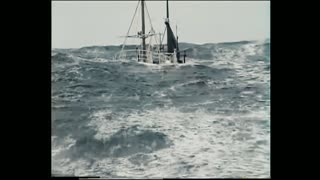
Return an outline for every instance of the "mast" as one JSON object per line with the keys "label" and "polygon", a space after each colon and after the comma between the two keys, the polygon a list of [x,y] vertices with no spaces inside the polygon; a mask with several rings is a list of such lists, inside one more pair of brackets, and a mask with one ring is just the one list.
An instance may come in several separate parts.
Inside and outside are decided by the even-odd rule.
{"label": "mast", "polygon": [[165,21],[167,33],[167,52],[169,53],[173,53],[175,48],[177,50],[176,48],[177,44],[176,39],[172,30],[169,23],[169,9],[168,0],[166,1],[167,3],[167,17]]}
{"label": "mast", "polygon": [[[166,21],[166,25],[169,26],[169,9],[168,0],[166,0],[166,13],[167,11],[166,15],[167,15]],[[169,38],[169,32],[167,32],[167,52],[171,51],[169,49],[170,36]],[[168,27],[167,30],[169,30]]]}
{"label": "mast", "polygon": [[169,19],[169,9],[168,0],[166,1],[167,11],[167,19]]}
{"label": "mast", "polygon": [[145,41],[145,25],[144,10],[144,0],[141,0],[141,6],[142,22],[142,50],[143,50],[142,52],[143,56],[143,60],[146,61],[145,56],[144,56],[146,48]]}

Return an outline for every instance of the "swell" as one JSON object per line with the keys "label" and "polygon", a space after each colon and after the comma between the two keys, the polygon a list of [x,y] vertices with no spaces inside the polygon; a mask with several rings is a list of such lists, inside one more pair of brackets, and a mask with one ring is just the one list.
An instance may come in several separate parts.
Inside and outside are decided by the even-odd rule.
{"label": "swell", "polygon": [[170,146],[171,142],[168,138],[164,133],[141,129],[137,126],[133,126],[121,129],[110,137],[106,139],[97,139],[93,136],[89,136],[83,137],[77,140],[74,146],[69,149],[71,158],[92,158],[97,157],[101,158],[108,157],[119,157],[126,156],[139,153],[150,153]]}

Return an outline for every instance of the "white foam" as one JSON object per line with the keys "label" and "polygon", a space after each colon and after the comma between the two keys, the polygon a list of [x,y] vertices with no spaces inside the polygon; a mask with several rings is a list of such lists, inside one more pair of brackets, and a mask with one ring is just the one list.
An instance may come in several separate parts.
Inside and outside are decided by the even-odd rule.
{"label": "white foam", "polygon": [[[122,127],[129,127],[134,125],[138,125],[142,128],[161,132],[168,135],[169,139],[173,140],[174,145],[172,147],[160,150],[150,155],[157,155],[157,160],[151,161],[144,170],[143,173],[133,171],[132,164],[116,164],[121,167],[121,171],[113,169],[119,175],[141,177],[154,177],[156,174],[163,177],[172,177],[177,175],[177,171],[183,167],[183,162],[187,165],[192,165],[193,169],[189,175],[196,177],[203,177],[207,176],[214,177],[228,176],[225,169],[226,168],[238,175],[246,175],[245,171],[257,172],[258,168],[268,172],[268,165],[269,161],[264,154],[268,154],[270,150],[268,146],[270,140],[267,129],[260,129],[263,128],[255,123],[257,121],[268,120],[269,116],[269,112],[265,110],[251,112],[244,114],[219,115],[210,113],[200,109],[195,112],[182,112],[176,108],[157,108],[153,110],[149,110],[139,113],[133,113],[124,119],[121,119],[121,115],[114,121],[110,122],[106,122],[103,115],[112,113],[108,110],[95,112],[92,116],[91,125],[95,127],[97,131],[97,138],[105,138],[114,133]],[[258,145],[262,148],[261,152],[253,150],[252,155],[246,152],[247,149],[256,146],[255,141],[266,141],[267,145]],[[257,167],[258,162],[263,163]],[[192,154],[195,158],[189,158]]]}

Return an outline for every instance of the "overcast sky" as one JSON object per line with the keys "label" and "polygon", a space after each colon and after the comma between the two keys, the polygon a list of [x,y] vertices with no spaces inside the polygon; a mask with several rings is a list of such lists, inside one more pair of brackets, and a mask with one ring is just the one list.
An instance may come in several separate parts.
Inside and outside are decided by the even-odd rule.
{"label": "overcast sky", "polygon": [[[173,31],[176,32],[176,23],[178,26],[178,31],[179,41],[199,44],[208,43],[225,42],[247,40],[262,40],[270,37],[270,1],[178,1],[169,1],[170,16],[170,20]],[[85,1],[52,1],[52,48],[76,48],[95,45],[118,45],[123,43],[123,38],[119,37],[126,35],[135,10],[137,5],[138,1],[97,1],[93,2]],[[156,31],[163,33],[165,27],[164,23],[164,19],[166,15],[166,1],[146,1],[148,10],[152,20],[152,25]],[[134,23],[130,34],[136,34],[141,25]],[[137,16],[136,21],[141,20]]]}

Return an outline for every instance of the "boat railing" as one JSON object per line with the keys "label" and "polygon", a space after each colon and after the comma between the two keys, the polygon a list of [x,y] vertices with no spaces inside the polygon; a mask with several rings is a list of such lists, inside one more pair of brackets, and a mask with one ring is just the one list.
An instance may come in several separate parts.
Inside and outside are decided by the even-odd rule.
{"label": "boat railing", "polygon": [[170,53],[158,51],[142,50],[138,50],[138,57],[137,57],[139,61],[147,62],[152,63],[154,61],[158,62],[159,64],[164,63],[168,61],[175,63],[176,62],[175,57],[175,53]]}
{"label": "boat railing", "polygon": [[133,49],[127,49],[129,50],[124,50],[119,53],[118,58],[119,59],[127,59],[128,57],[128,53],[133,52],[135,52],[135,55],[133,54],[130,55],[130,57],[134,57],[135,56],[139,62],[146,62],[151,63],[154,61],[158,62],[159,64],[164,63],[168,61],[175,63],[176,61],[176,52],[172,53],[165,52],[157,50],[151,50]]}

